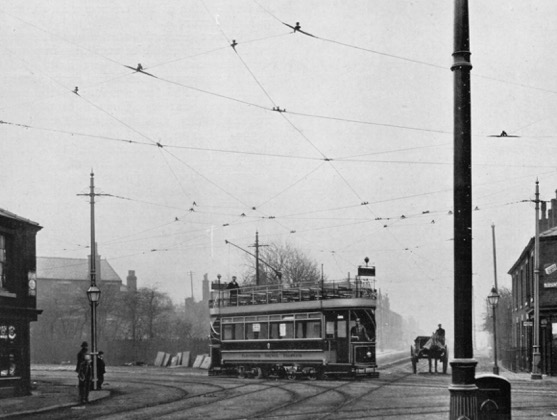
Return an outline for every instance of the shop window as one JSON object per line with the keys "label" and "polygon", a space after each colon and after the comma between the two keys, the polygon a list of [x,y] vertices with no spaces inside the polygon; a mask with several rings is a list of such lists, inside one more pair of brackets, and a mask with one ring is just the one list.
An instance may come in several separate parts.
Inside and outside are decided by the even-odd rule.
{"label": "shop window", "polygon": [[18,333],[16,326],[5,322],[0,321],[0,377],[14,377],[19,375],[19,364],[17,347]]}

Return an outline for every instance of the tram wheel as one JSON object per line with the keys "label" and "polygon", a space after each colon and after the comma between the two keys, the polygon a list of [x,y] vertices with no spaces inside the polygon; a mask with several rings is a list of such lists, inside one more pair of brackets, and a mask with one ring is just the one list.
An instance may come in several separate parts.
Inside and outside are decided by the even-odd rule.
{"label": "tram wheel", "polygon": [[314,381],[317,380],[318,375],[316,371],[313,369],[309,371],[307,376],[310,381]]}
{"label": "tram wheel", "polygon": [[238,369],[238,378],[243,379],[247,378],[246,377],[246,372],[244,366],[239,366]]}
{"label": "tram wheel", "polygon": [[256,379],[261,379],[265,377],[265,375],[263,369],[260,367],[255,367],[257,368],[253,368],[253,374]]}

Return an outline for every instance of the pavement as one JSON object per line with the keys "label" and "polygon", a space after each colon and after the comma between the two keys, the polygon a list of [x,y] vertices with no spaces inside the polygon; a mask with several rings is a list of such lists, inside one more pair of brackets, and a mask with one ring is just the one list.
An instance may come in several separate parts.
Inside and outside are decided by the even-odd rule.
{"label": "pavement", "polygon": [[[79,403],[77,384],[73,385],[66,383],[44,379],[44,375],[40,375],[40,379],[32,380],[32,395],[26,396],[0,399],[0,419],[16,417],[22,417],[28,414],[35,414],[66,407],[72,407],[79,409],[84,406]],[[532,385],[532,387],[539,390],[541,388],[552,391],[538,394],[543,398],[543,403],[548,409],[544,416],[551,417],[554,411],[557,418],[557,404],[555,400],[555,391],[557,391],[557,377],[545,376],[539,381],[532,381],[528,372],[512,372],[500,367],[500,375],[510,381],[512,387],[516,385],[522,387]],[[91,391],[89,395],[89,403],[110,397],[110,388],[96,391]],[[486,373],[492,373],[490,363],[480,361],[476,373],[476,377]],[[519,401],[513,396],[512,406],[519,405],[521,414],[527,414],[524,406],[528,401]],[[397,354],[400,361],[401,352],[385,352],[384,357],[393,360],[393,365]],[[34,369],[42,371],[46,370],[67,370],[63,368],[52,366],[38,366]],[[31,373],[32,377],[36,376],[32,367]],[[537,405],[542,402],[538,398]],[[531,418],[538,418],[539,414]],[[392,364],[387,361],[387,366]]]}
{"label": "pavement", "polygon": [[[0,399],[0,419],[15,417],[22,417],[26,415],[41,413],[60,408],[71,407],[78,409],[84,405],[79,402],[79,394],[77,386],[77,379],[75,386],[61,384],[54,382],[39,380],[32,380],[32,395],[28,396],[17,397]],[[89,395],[89,403],[105,398],[110,397],[110,390],[91,391]],[[33,369],[31,373],[33,377]]]}

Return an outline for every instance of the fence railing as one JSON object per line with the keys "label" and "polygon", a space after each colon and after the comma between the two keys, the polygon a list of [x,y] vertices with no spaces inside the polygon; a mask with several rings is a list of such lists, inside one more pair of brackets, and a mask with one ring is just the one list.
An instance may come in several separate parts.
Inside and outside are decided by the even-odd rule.
{"label": "fence railing", "polygon": [[332,299],[341,299],[364,298],[375,300],[377,299],[377,291],[369,286],[369,284],[361,281],[343,282],[336,282],[285,284],[280,284],[259,286],[249,285],[233,289],[228,289],[228,285],[224,283],[212,282],[212,297],[209,303],[210,308],[219,307],[236,306],[279,303],[301,301]]}

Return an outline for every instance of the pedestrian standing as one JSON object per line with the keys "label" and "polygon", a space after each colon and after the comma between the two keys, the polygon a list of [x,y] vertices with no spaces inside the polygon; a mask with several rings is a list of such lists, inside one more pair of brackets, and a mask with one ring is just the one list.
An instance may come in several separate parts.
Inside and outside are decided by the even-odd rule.
{"label": "pedestrian standing", "polygon": [[79,372],[80,366],[81,364],[84,360],[85,356],[88,352],[88,344],[85,340],[81,345],[81,349],[78,353],[77,356],[77,360],[75,372]]}
{"label": "pedestrian standing", "polygon": [[88,402],[88,397],[90,389],[92,377],[93,370],[91,359],[91,355],[88,353],[84,355],[84,359],[79,366],[78,373],[78,381],[79,395],[80,403],[85,404]]}
{"label": "pedestrian standing", "polygon": [[102,389],[102,385],[104,382],[104,375],[106,371],[105,366],[104,358],[104,354],[103,350],[98,352],[97,361],[97,389],[100,390]]}

